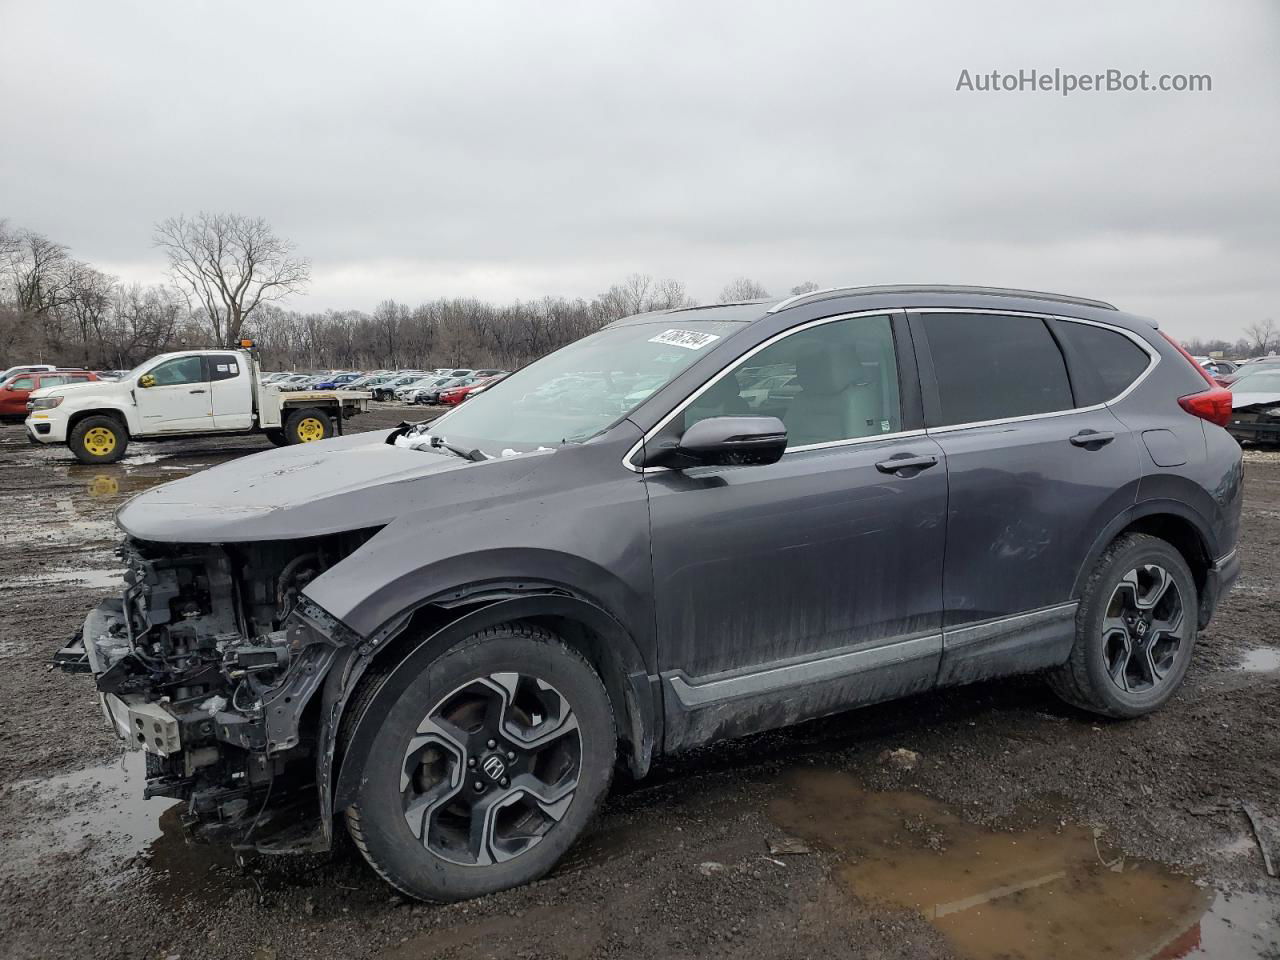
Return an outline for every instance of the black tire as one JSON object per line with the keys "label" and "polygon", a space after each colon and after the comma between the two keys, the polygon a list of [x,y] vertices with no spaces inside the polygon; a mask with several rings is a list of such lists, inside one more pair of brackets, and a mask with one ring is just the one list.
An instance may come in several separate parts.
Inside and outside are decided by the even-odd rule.
{"label": "black tire", "polygon": [[[1146,534],[1127,534],[1114,541],[1101,556],[1085,586],[1077,614],[1075,642],[1069,660],[1050,674],[1050,686],[1062,699],[1085,710],[1116,718],[1133,718],[1157,710],[1176,692],[1189,666],[1198,630],[1198,594],[1193,574],[1181,553],[1166,541]],[[1131,597],[1137,595],[1138,588],[1125,587],[1126,577],[1139,571],[1148,597],[1156,595],[1158,576],[1152,570],[1165,571],[1168,580],[1153,612],[1134,611],[1136,621],[1146,620],[1145,626],[1120,627]],[[1172,610],[1169,591],[1175,587],[1181,614],[1176,648],[1169,650],[1173,632],[1158,629]],[[1163,670],[1155,669],[1158,662],[1166,664]],[[1104,631],[1105,619],[1111,632]]]}
{"label": "black tire", "polygon": [[333,421],[325,411],[317,408],[302,408],[289,413],[285,420],[283,432],[283,440],[285,445],[318,441],[332,437],[334,433]]}
{"label": "black tire", "polygon": [[79,461],[86,464],[102,464],[118,462],[124,455],[129,441],[128,430],[116,417],[102,415],[88,416],[77,423],[68,438],[68,446]]}
{"label": "black tire", "polygon": [[264,433],[268,440],[274,445],[280,447],[288,445],[289,443],[283,430],[266,430]]}
{"label": "black tire", "polygon": [[[608,788],[617,752],[613,712],[605,688],[589,661],[549,631],[521,621],[486,629],[441,654],[390,704],[375,693],[367,708],[382,719],[364,762],[357,798],[345,812],[349,834],[366,860],[388,884],[410,897],[439,902],[463,900],[528,883],[546,874],[562,857],[591,820]],[[477,727],[465,726],[476,750],[441,749],[423,742],[422,732],[433,730],[431,719],[484,714]],[[512,716],[532,717],[532,732],[554,722],[549,734],[532,734],[544,744],[525,755],[519,741],[499,734],[495,749],[484,740],[491,709],[496,709],[501,730],[509,730]],[[520,677],[514,693],[494,699],[486,688],[501,692],[492,679]],[[533,784],[555,803],[536,804],[519,784]],[[491,766],[494,754],[510,763],[500,784]],[[486,827],[479,843],[467,835],[477,816]],[[526,710],[530,697],[555,697],[535,710]],[[420,833],[410,826],[408,810],[426,810],[417,817]],[[543,782],[540,771],[551,771],[552,785]],[[439,729],[462,731],[463,723]],[[451,798],[428,803],[434,795]]]}

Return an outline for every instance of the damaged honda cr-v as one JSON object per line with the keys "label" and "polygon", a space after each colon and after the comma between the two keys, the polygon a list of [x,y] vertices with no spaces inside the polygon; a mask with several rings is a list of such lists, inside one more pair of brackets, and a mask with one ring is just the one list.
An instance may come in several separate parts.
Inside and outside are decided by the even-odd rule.
{"label": "damaged honda cr-v", "polygon": [[586,826],[619,762],[641,777],[658,755],[887,699],[998,675],[1041,671],[1070,703],[1115,717],[1134,717],[1164,704],[1184,676],[1198,634],[1235,576],[1242,457],[1225,430],[1231,401],[1152,323],[1091,300],[983,288],[895,287],[821,291],[787,300],[665,311],[624,319],[520,370],[437,421],[248,456],[136,496],[118,511],[128,569],[123,593],[88,614],[79,648],[61,651],[62,662],[87,661],[110,723],[148,756],[148,794],[179,798],[192,835],[277,852],[326,849],[341,823],[374,869],[401,892],[428,899],[461,899],[525,882],[548,871]]}

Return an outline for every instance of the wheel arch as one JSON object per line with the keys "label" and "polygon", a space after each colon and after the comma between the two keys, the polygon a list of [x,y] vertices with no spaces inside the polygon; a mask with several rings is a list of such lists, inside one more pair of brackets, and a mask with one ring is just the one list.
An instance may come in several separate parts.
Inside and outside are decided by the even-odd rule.
{"label": "wheel arch", "polygon": [[1215,563],[1214,539],[1206,523],[1183,503],[1168,501],[1149,501],[1135,505],[1117,517],[1099,534],[1077,575],[1071,596],[1080,597],[1085,582],[1104,551],[1119,537],[1131,533],[1143,533],[1162,539],[1179,551],[1191,569],[1197,588],[1199,608],[1198,613],[1199,626],[1203,628],[1211,617],[1215,598],[1208,588],[1210,575]]}
{"label": "wheel arch", "polygon": [[67,424],[67,433],[68,439],[81,421],[89,417],[98,416],[105,416],[113,418],[119,422],[127,437],[132,437],[126,414],[122,409],[111,407],[105,408],[92,408],[76,411],[70,414]]}
{"label": "wheel arch", "polygon": [[517,620],[534,622],[558,634],[588,659],[601,677],[617,718],[619,743],[631,773],[639,778],[647,772],[660,736],[661,713],[653,699],[661,694],[650,680],[635,641],[619,621],[590,600],[560,592],[536,592],[518,596],[492,583],[471,593],[451,591],[446,605],[429,600],[407,611],[379,633],[377,648],[364,654],[355,648],[331,670],[323,695],[317,769],[324,830],[331,829],[333,815],[349,806],[358,791],[362,766],[357,759],[367,753],[378,726],[377,712],[369,709],[385,695],[393,697],[441,653],[479,630]]}

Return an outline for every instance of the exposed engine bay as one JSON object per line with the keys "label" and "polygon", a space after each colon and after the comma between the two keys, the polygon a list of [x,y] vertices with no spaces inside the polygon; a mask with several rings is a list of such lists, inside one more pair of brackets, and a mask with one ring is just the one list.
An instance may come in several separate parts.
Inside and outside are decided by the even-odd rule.
{"label": "exposed engine bay", "polygon": [[313,539],[220,545],[166,544],[129,540],[119,549],[126,566],[124,593],[91,611],[82,632],[83,662],[94,673],[106,716],[121,737],[147,753],[147,796],[166,796],[186,801],[183,823],[195,838],[225,840],[238,845],[296,847],[317,831],[314,746],[316,724],[303,719],[338,650],[345,644],[344,629],[301,595],[308,583],[360,546],[375,531],[360,531]]}

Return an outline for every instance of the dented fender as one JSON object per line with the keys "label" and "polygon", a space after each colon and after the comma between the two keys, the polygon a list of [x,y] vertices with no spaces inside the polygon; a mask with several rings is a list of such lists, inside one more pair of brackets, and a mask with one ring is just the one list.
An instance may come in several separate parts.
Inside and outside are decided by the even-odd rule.
{"label": "dented fender", "polygon": [[[322,693],[320,727],[316,763],[322,828],[329,839],[334,815],[349,806],[358,794],[362,764],[380,724],[382,705],[389,706],[439,654],[480,630],[515,620],[567,621],[586,627],[592,637],[585,652],[598,666],[615,711],[619,737],[630,745],[627,755],[629,769],[637,778],[646,774],[661,734],[661,690],[656,677],[648,673],[638,645],[618,620],[588,599],[560,594],[540,593],[522,597],[473,598],[484,606],[472,608],[430,632],[392,664],[379,665],[383,672],[372,700],[360,716],[348,715],[354,693],[386,648],[412,624],[414,611],[407,611],[365,645],[342,650],[330,670]],[[347,741],[344,756],[336,754],[339,738]]]}

